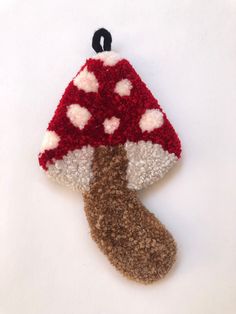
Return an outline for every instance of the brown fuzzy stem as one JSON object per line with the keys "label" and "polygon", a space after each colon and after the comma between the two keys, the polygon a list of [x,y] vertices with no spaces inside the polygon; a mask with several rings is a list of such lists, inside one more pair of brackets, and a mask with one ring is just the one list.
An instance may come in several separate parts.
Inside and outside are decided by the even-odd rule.
{"label": "brown fuzzy stem", "polygon": [[100,147],[95,149],[94,158],[92,167],[93,173],[93,179],[90,185],[90,190],[84,194],[85,206],[86,213],[91,230],[92,237],[96,242],[100,248],[108,257],[111,263],[126,276],[137,281],[147,284],[163,277],[169,270],[175,261],[176,251],[176,245],[172,236],[154,215],[145,208],[138,199],[135,191],[131,191],[127,187],[126,173],[128,162],[125,149],[122,145],[114,147]]}

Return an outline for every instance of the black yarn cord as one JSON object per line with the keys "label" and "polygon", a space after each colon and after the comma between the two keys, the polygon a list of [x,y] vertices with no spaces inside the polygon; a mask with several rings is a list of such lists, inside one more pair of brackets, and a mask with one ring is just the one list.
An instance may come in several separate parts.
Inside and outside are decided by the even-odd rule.
{"label": "black yarn cord", "polygon": [[[112,36],[111,35],[106,29],[102,28],[101,28],[94,33],[92,41],[92,46],[93,48],[97,53],[105,51],[110,51],[111,49]],[[104,38],[103,48],[100,42],[102,37]]]}

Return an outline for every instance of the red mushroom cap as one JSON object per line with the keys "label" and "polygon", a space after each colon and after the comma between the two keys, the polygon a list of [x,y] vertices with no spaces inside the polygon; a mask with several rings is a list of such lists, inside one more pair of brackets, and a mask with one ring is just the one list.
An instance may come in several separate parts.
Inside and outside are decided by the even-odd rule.
{"label": "red mushroom cap", "polygon": [[88,146],[94,148],[102,145],[109,146],[114,146],[119,144],[136,143],[146,142],[152,144],[158,144],[159,149],[161,149],[169,156],[173,156],[171,164],[179,158],[181,153],[181,147],[179,139],[171,124],[162,110],[157,101],[128,61],[119,57],[115,52],[110,51],[99,53],[93,58],[88,59],[76,76],[69,84],[63,95],[52,119],[49,124],[44,143],[39,158],[39,163],[45,170],[57,160],[61,160],[70,152],[81,149]]}

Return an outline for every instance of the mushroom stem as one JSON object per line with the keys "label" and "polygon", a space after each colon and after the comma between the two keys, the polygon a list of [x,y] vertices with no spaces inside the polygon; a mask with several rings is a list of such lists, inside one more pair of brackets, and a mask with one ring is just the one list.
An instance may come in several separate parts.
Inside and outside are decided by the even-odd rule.
{"label": "mushroom stem", "polygon": [[85,206],[86,213],[91,230],[92,237],[96,242],[100,248],[108,257],[111,263],[126,276],[139,282],[147,284],[161,278],[169,271],[175,260],[176,252],[176,245],[174,239],[158,219],[143,206],[137,196],[136,192],[132,191],[127,188],[126,172],[128,163],[126,152],[122,144],[114,147],[100,147],[95,149],[92,168],[93,172],[93,179],[90,185],[90,190],[84,194]]}

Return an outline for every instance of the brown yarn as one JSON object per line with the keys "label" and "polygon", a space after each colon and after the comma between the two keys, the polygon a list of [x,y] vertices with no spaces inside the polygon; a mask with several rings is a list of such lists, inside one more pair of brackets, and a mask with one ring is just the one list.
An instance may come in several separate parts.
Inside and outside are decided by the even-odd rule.
{"label": "brown yarn", "polygon": [[95,149],[92,168],[93,172],[93,179],[90,185],[90,190],[84,194],[85,210],[91,230],[92,237],[113,265],[126,276],[131,279],[147,284],[152,282],[161,278],[169,271],[175,260],[176,252],[176,245],[172,236],[154,215],[147,210],[141,203],[137,197],[136,192],[127,189],[126,173],[128,162],[125,149],[122,145],[112,147],[99,147]]}

